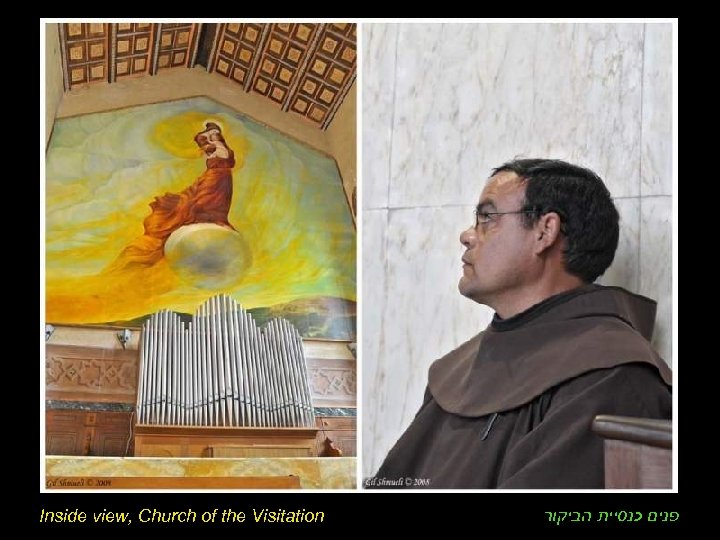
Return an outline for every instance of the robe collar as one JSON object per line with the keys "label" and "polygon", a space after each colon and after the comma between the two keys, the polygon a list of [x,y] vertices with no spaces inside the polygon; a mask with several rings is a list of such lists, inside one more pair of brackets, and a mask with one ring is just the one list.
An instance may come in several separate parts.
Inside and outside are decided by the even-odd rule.
{"label": "robe collar", "polygon": [[586,285],[551,297],[521,313],[507,319],[495,317],[487,329],[430,365],[428,387],[439,406],[448,412],[469,417],[478,417],[519,407],[560,383],[592,370],[616,367],[623,364],[641,362],[653,366],[667,385],[671,385],[672,375],[668,366],[649,344],[655,318],[656,302],[618,287]]}

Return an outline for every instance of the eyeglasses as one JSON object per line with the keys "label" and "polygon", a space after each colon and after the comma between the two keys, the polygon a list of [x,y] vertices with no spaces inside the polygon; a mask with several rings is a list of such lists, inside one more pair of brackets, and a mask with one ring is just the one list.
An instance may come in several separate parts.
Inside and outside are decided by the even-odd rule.
{"label": "eyeglasses", "polygon": [[475,216],[475,228],[480,224],[488,224],[496,219],[492,216],[497,216],[511,214],[529,214],[538,213],[537,209],[503,212],[479,212],[477,207],[474,212]]}

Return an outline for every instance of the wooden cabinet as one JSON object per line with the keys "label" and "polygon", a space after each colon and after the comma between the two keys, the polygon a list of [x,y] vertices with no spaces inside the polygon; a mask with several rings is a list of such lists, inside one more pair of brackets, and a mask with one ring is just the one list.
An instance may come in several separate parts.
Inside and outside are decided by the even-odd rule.
{"label": "wooden cabinet", "polygon": [[230,458],[253,457],[315,457],[316,428],[232,427],[213,427],[142,425],[135,426],[135,455],[141,457],[217,457]]}
{"label": "wooden cabinet", "polygon": [[132,413],[128,412],[49,409],[46,413],[46,455],[97,456],[121,456],[132,455]]}
{"label": "wooden cabinet", "polygon": [[316,419],[316,425],[319,429],[316,442],[317,444],[318,456],[325,457],[337,456],[337,449],[343,457],[355,457],[357,453],[356,417],[342,416],[318,416]]}

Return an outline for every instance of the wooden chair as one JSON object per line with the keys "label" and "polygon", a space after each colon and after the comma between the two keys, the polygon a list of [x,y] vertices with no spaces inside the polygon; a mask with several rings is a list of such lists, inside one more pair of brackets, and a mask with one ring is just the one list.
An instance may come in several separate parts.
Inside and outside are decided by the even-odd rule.
{"label": "wooden chair", "polygon": [[616,489],[655,489],[672,488],[672,425],[670,420],[662,420],[604,415],[597,415],[593,421],[592,431],[604,438],[605,487]]}

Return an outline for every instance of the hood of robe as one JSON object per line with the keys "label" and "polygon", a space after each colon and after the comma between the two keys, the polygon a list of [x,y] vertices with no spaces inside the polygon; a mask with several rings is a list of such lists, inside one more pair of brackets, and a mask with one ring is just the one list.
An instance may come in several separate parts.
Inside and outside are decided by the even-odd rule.
{"label": "hood of robe", "polygon": [[667,386],[672,385],[672,373],[665,362],[650,345],[657,303],[652,300],[617,287],[587,285],[552,297],[505,321],[496,317],[488,328],[456,349],[434,362],[430,367],[428,387],[437,404],[448,412],[467,417],[478,417],[517,408],[558,384],[592,370],[615,367],[627,363],[644,363],[654,366]]}

